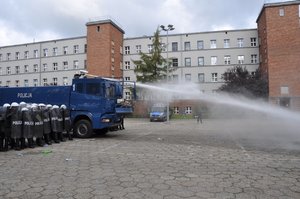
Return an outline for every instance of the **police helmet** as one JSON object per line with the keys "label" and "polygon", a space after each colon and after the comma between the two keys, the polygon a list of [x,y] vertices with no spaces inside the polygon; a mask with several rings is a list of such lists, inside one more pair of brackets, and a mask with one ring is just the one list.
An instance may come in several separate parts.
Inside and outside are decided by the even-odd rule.
{"label": "police helmet", "polygon": [[59,107],[62,109],[66,109],[67,108],[66,105],[63,104]]}

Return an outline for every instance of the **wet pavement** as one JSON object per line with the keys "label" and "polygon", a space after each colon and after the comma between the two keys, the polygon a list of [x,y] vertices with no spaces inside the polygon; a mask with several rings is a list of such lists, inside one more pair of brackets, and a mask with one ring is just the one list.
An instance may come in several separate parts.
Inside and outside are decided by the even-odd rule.
{"label": "wet pavement", "polygon": [[202,124],[197,124],[195,120],[172,120],[169,124],[156,122],[152,123],[144,119],[125,119],[125,130],[121,131],[110,132],[104,136],[98,136],[88,139],[78,139],[41,148],[29,149],[0,153],[0,198],[47,198],[51,199],[60,198],[97,198],[101,199],[112,198],[138,199],[147,198],[169,199],[184,198],[239,198],[243,199],[252,198],[300,198],[300,136],[282,124],[277,126],[276,120],[271,122],[248,120],[204,120]]}

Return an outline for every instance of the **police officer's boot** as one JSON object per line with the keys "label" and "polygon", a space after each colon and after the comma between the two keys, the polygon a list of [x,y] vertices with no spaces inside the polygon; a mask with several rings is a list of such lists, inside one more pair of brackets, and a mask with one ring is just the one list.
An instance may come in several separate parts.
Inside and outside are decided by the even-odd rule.
{"label": "police officer's boot", "polygon": [[37,138],[36,141],[37,146],[43,147],[44,145],[44,140],[41,138]]}
{"label": "police officer's boot", "polygon": [[57,132],[53,132],[53,137],[54,143],[60,143],[59,139],[58,138],[58,133]]}
{"label": "police officer's boot", "polygon": [[58,138],[61,142],[65,142],[66,140],[64,137],[62,132],[58,132]]}
{"label": "police officer's boot", "polygon": [[44,136],[45,142],[46,144],[51,145],[52,145],[52,140],[50,139],[50,135],[49,134],[45,134]]}
{"label": "police officer's boot", "polygon": [[4,151],[4,138],[0,138],[0,151]]}
{"label": "police officer's boot", "polygon": [[34,142],[33,138],[28,138],[28,147],[31,148],[35,148],[34,143]]}
{"label": "police officer's boot", "polygon": [[18,138],[16,139],[14,139],[14,149],[17,150],[21,150],[20,141],[20,139]]}
{"label": "police officer's boot", "polygon": [[25,138],[21,138],[20,140],[21,144],[20,148],[21,146],[21,149],[25,149],[26,147],[26,142]]}
{"label": "police officer's boot", "polygon": [[4,138],[4,151],[8,151],[9,147],[9,138]]}
{"label": "police officer's boot", "polygon": [[67,131],[67,135],[69,140],[73,140],[73,136],[70,131]]}

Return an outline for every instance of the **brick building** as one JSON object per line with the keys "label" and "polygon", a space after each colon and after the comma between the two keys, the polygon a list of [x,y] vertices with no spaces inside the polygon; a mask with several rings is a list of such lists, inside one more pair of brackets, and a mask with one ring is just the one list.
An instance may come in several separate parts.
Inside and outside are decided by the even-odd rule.
{"label": "brick building", "polygon": [[264,5],[259,15],[257,20],[259,43],[260,66],[268,77],[269,81],[269,97],[271,102],[277,104],[295,109],[300,110],[300,1],[290,1],[286,2],[265,4]]}

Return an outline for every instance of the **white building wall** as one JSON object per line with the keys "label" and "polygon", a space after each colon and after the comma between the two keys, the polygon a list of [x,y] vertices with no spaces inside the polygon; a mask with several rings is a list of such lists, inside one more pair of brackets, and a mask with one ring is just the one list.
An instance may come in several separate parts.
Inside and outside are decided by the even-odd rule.
{"label": "white building wall", "polygon": [[[34,79],[37,79],[38,86],[43,86],[43,79],[47,78],[48,85],[53,84],[53,78],[57,78],[57,85],[71,84],[74,74],[80,70],[85,68],[86,52],[85,53],[86,37],[79,37],[75,38],[64,39],[18,45],[0,47],[0,53],[1,57],[0,64],[0,86],[6,86],[8,81],[10,82],[9,86],[13,87],[16,86],[16,81],[19,81],[19,86],[25,86],[24,81],[28,79],[28,86],[34,86]],[[57,70],[54,71],[53,64],[57,62]],[[57,48],[57,54],[53,55],[53,48]],[[44,49],[48,49],[48,54],[44,57]],[[74,68],[74,61],[78,61],[78,67]],[[68,67],[64,69],[64,62],[68,62]],[[67,54],[64,54],[64,47],[68,48]],[[74,52],[74,46],[78,46],[78,51]],[[16,59],[16,52],[19,52],[19,59]],[[7,53],[10,53],[10,60],[7,60]],[[7,67],[10,67],[10,74],[7,74]],[[19,73],[16,72],[16,66],[19,66]],[[28,58],[25,57],[25,52],[28,51]],[[47,69],[44,71],[44,64],[47,64]],[[37,57],[34,56],[34,51],[37,51]],[[67,78],[67,82],[63,82],[63,78]],[[28,71],[25,71],[25,66],[28,66]],[[37,64],[37,69],[33,68]]]}
{"label": "white building wall", "polygon": [[[191,74],[191,82],[199,83],[200,89],[206,92],[213,92],[219,88],[224,82],[221,78],[222,74],[229,68],[238,65],[245,66],[249,72],[253,72],[259,67],[259,55],[258,42],[257,29],[245,29],[243,30],[219,31],[197,33],[175,34],[169,34],[168,39],[169,44],[168,47],[168,57],[171,59],[175,58],[178,59],[178,65],[177,70],[173,71],[171,75],[178,75],[178,81],[183,83],[186,82],[185,77],[186,74]],[[152,44],[152,37],[144,36],[146,37],[132,38],[128,38],[124,40],[123,74],[124,78],[136,81],[136,77],[133,71],[135,67],[132,60],[139,60],[140,57],[136,50],[136,46],[140,44],[142,52],[147,53],[148,52],[148,45]],[[161,32],[161,42],[167,45],[167,38],[164,32]],[[205,82],[199,82],[198,75],[200,73],[204,73],[205,78]],[[204,45],[204,49],[197,49],[197,41],[199,41],[202,40]],[[230,55],[231,59],[229,65],[225,65],[224,56]],[[204,57],[204,65],[198,67],[198,57]],[[172,43],[177,41],[178,47],[178,51],[172,51]],[[218,82],[212,82],[212,73],[217,73],[218,78]],[[244,64],[238,64],[238,56],[244,55]],[[213,56],[217,57],[217,61],[216,65],[211,65],[211,57]],[[190,42],[191,50],[185,50],[184,46],[185,42]],[[254,53],[257,57],[257,63],[251,63],[251,57]],[[191,58],[191,66],[185,66],[185,58]],[[229,48],[224,48],[224,40],[229,38]],[[239,37],[243,39],[243,47],[239,47],[238,42]],[[211,40],[216,40],[216,48],[211,48]],[[251,46],[251,38],[255,38],[256,42],[256,46]],[[130,53],[126,54],[125,50],[126,46],[130,48]],[[130,62],[130,69],[126,69],[126,65],[125,62]],[[167,51],[166,51],[161,54],[166,58],[167,56]]]}

